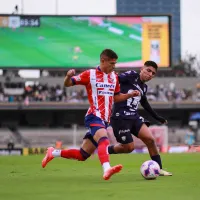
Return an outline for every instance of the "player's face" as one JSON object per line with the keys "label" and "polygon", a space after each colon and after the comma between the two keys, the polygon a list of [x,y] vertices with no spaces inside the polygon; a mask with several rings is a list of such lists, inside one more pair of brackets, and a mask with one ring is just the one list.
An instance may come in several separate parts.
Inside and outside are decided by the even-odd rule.
{"label": "player's face", "polygon": [[102,59],[101,61],[103,66],[107,73],[109,73],[113,71],[115,67],[116,62],[117,64],[117,59],[113,59],[105,58],[107,59]]}
{"label": "player's face", "polygon": [[141,81],[146,82],[150,81],[155,76],[157,71],[156,70],[156,69],[151,66],[145,66],[141,68],[140,77]]}

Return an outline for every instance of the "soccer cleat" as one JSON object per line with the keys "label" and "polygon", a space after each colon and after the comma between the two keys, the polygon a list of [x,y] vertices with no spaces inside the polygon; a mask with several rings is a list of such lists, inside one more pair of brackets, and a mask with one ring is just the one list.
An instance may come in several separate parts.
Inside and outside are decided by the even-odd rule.
{"label": "soccer cleat", "polygon": [[112,167],[111,167],[106,171],[104,172],[103,179],[105,180],[109,180],[111,176],[121,171],[123,167],[122,165],[117,165]]}
{"label": "soccer cleat", "polygon": [[172,176],[172,173],[170,172],[164,171],[166,170],[161,169],[160,172],[159,176]]}
{"label": "soccer cleat", "polygon": [[49,147],[48,149],[47,147],[47,151],[45,156],[42,161],[42,167],[45,168],[48,163],[49,162],[54,158],[52,154],[52,153],[54,150],[54,148],[53,147]]}

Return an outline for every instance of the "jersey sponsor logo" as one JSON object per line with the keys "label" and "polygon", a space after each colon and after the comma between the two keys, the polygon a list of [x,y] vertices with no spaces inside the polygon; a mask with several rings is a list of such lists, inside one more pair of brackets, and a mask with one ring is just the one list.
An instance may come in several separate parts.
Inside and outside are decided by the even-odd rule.
{"label": "jersey sponsor logo", "polygon": [[127,129],[123,130],[119,130],[119,134],[126,133],[130,132],[130,129]]}
{"label": "jersey sponsor logo", "polygon": [[115,89],[115,84],[103,83],[96,83],[96,87],[98,88],[102,88]]}
{"label": "jersey sponsor logo", "polygon": [[114,92],[112,91],[98,90],[98,95],[103,95],[114,96]]}
{"label": "jersey sponsor logo", "polygon": [[[124,111],[124,113],[126,116],[135,115],[135,113],[134,112],[130,112]],[[134,111],[135,111],[135,110],[134,109]]]}

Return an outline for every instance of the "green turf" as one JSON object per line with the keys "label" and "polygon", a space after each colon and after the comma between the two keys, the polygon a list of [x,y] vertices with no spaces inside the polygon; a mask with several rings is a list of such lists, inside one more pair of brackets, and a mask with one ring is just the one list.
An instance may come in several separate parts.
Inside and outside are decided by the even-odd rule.
{"label": "green turf", "polygon": [[[87,21],[75,21],[69,17],[41,17],[41,26],[39,27],[19,28],[15,30],[8,28],[0,28],[0,66],[13,67],[15,66],[26,67],[93,67],[97,65],[99,61],[99,53],[105,48],[110,48],[116,51],[119,56],[119,62],[128,62],[140,60],[142,56],[141,41],[129,38],[129,34],[133,34],[137,36],[141,37],[141,32],[137,31],[126,25],[118,24],[113,22],[112,25],[124,31],[124,35],[119,35],[109,32],[107,28],[100,27],[95,25],[89,26]],[[82,48],[82,53],[74,53],[73,49],[76,45]],[[74,56],[78,56],[78,59],[74,60]]]}
{"label": "green turf", "polygon": [[162,155],[164,166],[174,174],[172,177],[160,177],[155,180],[150,181],[144,180],[139,171],[140,165],[149,158],[147,154],[132,154],[128,155],[111,155],[111,161],[112,165],[120,163],[123,164],[124,168],[122,172],[114,177],[109,181],[102,180],[102,170],[96,157],[85,162],[79,162],[72,160],[67,160],[59,158],[54,160],[44,169],[41,168],[40,164],[42,156],[0,157],[0,177],[1,181],[0,188],[0,200],[7,200],[78,200],[123,200],[128,199],[147,200],[195,200],[200,198],[200,194],[199,190],[200,186],[200,154],[176,154]]}

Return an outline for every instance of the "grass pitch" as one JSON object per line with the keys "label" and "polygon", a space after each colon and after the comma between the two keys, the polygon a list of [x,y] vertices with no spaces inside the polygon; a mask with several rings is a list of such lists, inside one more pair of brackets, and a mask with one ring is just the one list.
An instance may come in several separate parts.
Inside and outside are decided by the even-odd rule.
{"label": "grass pitch", "polygon": [[64,200],[108,200],[120,200],[124,199],[151,200],[194,200],[200,198],[200,154],[174,154],[162,155],[164,168],[172,172],[174,176],[170,177],[160,177],[155,180],[149,181],[144,179],[140,174],[140,166],[144,161],[149,159],[148,154],[132,154],[128,155],[111,155],[111,164],[113,165],[121,163],[124,167],[121,173],[114,176],[108,181],[104,181],[102,178],[102,169],[96,156],[85,162],[78,162],[74,160],[67,160],[59,158],[54,160],[44,169],[41,168],[41,162],[42,156],[20,156],[0,157],[0,177],[1,181],[0,188],[0,199],[3,200]]}

